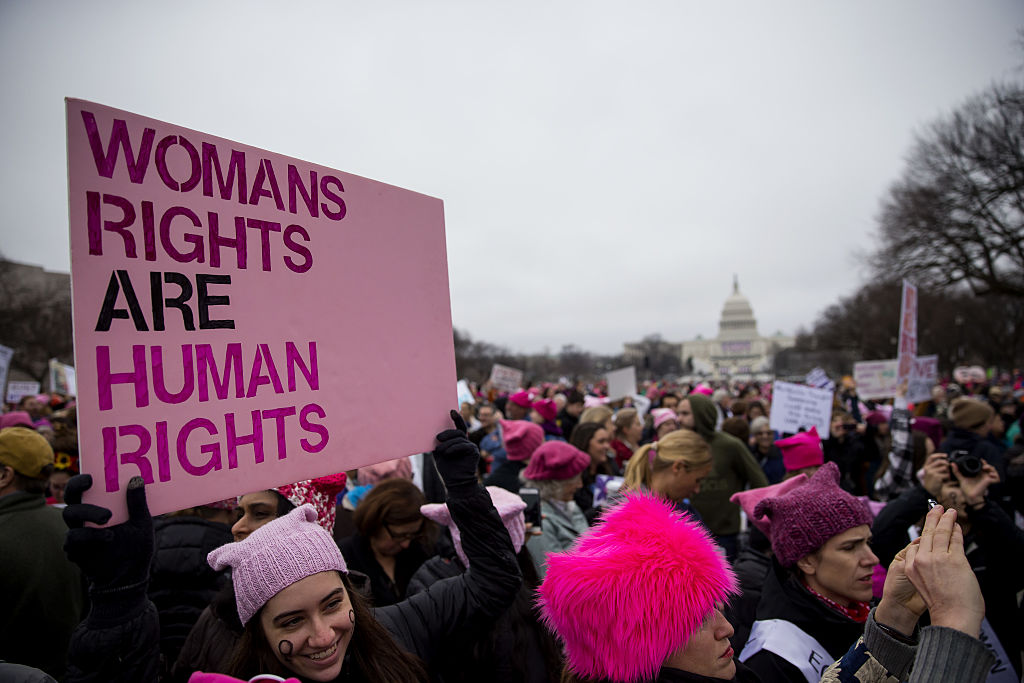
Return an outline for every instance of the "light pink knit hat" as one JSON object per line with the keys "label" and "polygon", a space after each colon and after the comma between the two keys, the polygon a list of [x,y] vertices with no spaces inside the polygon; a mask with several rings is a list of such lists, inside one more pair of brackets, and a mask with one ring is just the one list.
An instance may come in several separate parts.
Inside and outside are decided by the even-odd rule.
{"label": "light pink knit hat", "polygon": [[[488,486],[486,489],[509,535],[516,553],[520,551],[524,544],[525,536],[525,528],[524,511],[527,506],[520,496],[498,486]],[[448,526],[451,534],[456,553],[465,567],[469,567],[469,561],[464,552],[461,543],[460,531],[451,518],[450,512],[446,504],[427,504],[420,507],[420,512],[429,519],[439,524]]]}
{"label": "light pink knit hat", "polygon": [[601,522],[579,537],[570,551],[550,554],[546,576],[538,592],[543,619],[565,644],[568,667],[579,676],[628,683],[653,679],[667,657],[688,642],[717,603],[738,592],[737,581],[726,559],[717,550],[706,529],[653,493],[628,493],[624,501],[606,512]]}
{"label": "light pink knit hat", "polygon": [[226,544],[209,553],[207,559],[210,566],[218,571],[231,566],[238,614],[243,625],[277,593],[296,582],[311,575],[332,570],[347,572],[347,566],[338,547],[330,534],[317,523],[317,514],[312,505],[305,504],[257,529],[242,541]]}

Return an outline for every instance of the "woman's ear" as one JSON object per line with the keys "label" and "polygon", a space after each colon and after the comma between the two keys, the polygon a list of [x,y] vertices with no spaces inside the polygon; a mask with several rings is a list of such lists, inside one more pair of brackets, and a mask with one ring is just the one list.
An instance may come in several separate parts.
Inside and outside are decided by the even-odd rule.
{"label": "woman's ear", "polygon": [[797,561],[796,566],[806,575],[815,575],[818,564],[818,559],[815,554],[812,553],[803,557]]}

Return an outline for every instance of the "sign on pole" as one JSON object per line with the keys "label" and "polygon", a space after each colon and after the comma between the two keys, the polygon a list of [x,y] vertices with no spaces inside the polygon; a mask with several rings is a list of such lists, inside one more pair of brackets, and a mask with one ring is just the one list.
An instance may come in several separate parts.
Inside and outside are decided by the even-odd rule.
{"label": "sign on pole", "polygon": [[457,395],[460,408],[463,403],[475,404],[475,399],[467,381],[465,380],[459,380],[457,384]]}
{"label": "sign on pole", "polygon": [[629,396],[634,396],[637,392],[636,372],[634,365],[608,372],[606,376],[608,387],[607,398],[612,401]]}
{"label": "sign on pole", "polygon": [[916,286],[907,280],[903,280],[900,321],[897,354],[897,385],[909,380],[914,361],[917,355],[917,321],[918,299]]}
{"label": "sign on pole", "polygon": [[897,378],[897,360],[862,361],[854,364],[853,375],[857,390],[857,394],[864,399],[882,399],[895,397],[898,391],[899,385]]}
{"label": "sign on pole", "polygon": [[509,392],[516,392],[522,385],[524,374],[521,370],[498,364],[493,364],[490,379],[491,384],[500,391]]}
{"label": "sign on pole", "polygon": [[829,390],[781,381],[777,381],[773,384],[770,417],[770,428],[780,432],[796,433],[802,429],[809,430],[812,426],[816,427],[818,433],[826,438],[829,433],[833,400],[833,392]]}
{"label": "sign on pole", "polygon": [[914,403],[931,400],[931,391],[937,382],[938,376],[938,355],[929,355],[915,358],[908,381],[907,400]]}
{"label": "sign on pole", "polygon": [[[69,203],[76,366],[80,381],[78,407],[81,467],[95,479],[86,501],[114,509],[114,523],[125,518],[124,489],[131,476],[143,476],[152,513],[157,514],[432,449],[434,433],[449,427],[455,377],[442,203],[439,199],[88,101],[66,100],[69,171]],[[402,407],[401,429],[393,428],[394,390],[413,380],[417,398]]]}

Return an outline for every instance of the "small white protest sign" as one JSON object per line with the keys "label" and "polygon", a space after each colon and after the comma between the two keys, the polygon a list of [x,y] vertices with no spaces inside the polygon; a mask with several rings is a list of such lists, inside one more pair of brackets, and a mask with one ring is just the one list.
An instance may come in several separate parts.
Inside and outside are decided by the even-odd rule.
{"label": "small white protest sign", "polygon": [[12,381],[8,383],[5,400],[10,403],[18,403],[23,397],[40,394],[40,383],[33,381]]}
{"label": "small white protest sign", "polygon": [[829,434],[833,397],[833,391],[786,382],[778,381],[773,385],[772,402],[770,417],[770,428],[780,432],[796,433],[801,429],[807,430],[815,426],[820,436]]}
{"label": "small white protest sign", "polygon": [[636,394],[637,388],[635,366],[629,366],[624,368],[618,369],[610,372],[606,375],[608,387],[608,391],[607,395],[610,400],[615,400]]}
{"label": "small white protest sign", "polygon": [[854,364],[853,375],[858,395],[864,399],[878,399],[891,398],[895,396],[898,388],[897,375],[897,360],[890,360],[862,361]]}
{"label": "small white protest sign", "polygon": [[938,355],[933,355],[916,357],[912,366],[909,378],[906,399],[913,403],[931,400],[931,390],[937,382],[938,374]]}
{"label": "small white protest sign", "polygon": [[498,364],[494,364],[491,371],[490,380],[491,384],[496,388],[502,391],[509,392],[516,392],[522,385],[524,374],[521,370]]}

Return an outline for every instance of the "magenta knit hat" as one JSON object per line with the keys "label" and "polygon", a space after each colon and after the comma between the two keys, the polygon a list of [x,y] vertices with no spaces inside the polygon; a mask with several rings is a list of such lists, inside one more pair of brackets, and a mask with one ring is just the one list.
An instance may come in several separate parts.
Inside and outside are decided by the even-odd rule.
{"label": "magenta knit hat", "polygon": [[872,524],[872,516],[866,504],[839,488],[839,470],[835,462],[829,462],[816,472],[807,483],[778,496],[763,499],[754,509],[754,520],[766,516],[771,520],[770,538],[773,550],[780,564],[786,567],[792,566],[801,558],[815,551],[835,535],[859,526]]}
{"label": "magenta knit hat", "polygon": [[658,408],[651,411],[651,415],[653,419],[653,426],[656,431],[663,423],[674,420],[678,422],[678,418],[676,412],[671,409],[665,408]]}
{"label": "magenta knit hat", "polygon": [[527,467],[521,475],[527,479],[536,481],[557,480],[568,480],[574,478],[590,465],[591,459],[589,455],[566,442],[553,440],[546,442],[535,450]]}
{"label": "magenta knit hat", "polygon": [[534,402],[532,408],[538,412],[544,420],[554,422],[557,416],[557,407],[554,401],[550,399],[543,399]]}
{"label": "magenta knit hat", "polygon": [[277,593],[296,582],[314,574],[335,570],[347,573],[347,566],[337,545],[330,534],[317,523],[317,514],[312,505],[305,504],[257,529],[241,541],[226,544],[210,552],[207,557],[209,565],[217,571],[231,567],[238,614],[243,626]]}
{"label": "magenta knit hat", "polygon": [[[525,540],[525,527],[524,512],[526,504],[521,497],[500,487],[489,485],[486,489],[490,495],[492,502],[508,532],[514,548],[517,554],[522,548]],[[451,518],[450,512],[446,504],[427,504],[420,507],[421,514],[431,520],[449,528],[456,553],[465,567],[469,567],[469,561],[462,548],[460,531]]]}
{"label": "magenta knit hat", "polygon": [[508,400],[511,402],[524,408],[530,408],[532,405],[531,395],[526,391],[519,391],[511,395]]}
{"label": "magenta knit hat", "polygon": [[524,461],[529,459],[534,452],[544,441],[544,432],[541,426],[525,420],[499,420],[508,461]]}
{"label": "magenta knit hat", "polygon": [[775,441],[775,445],[782,451],[784,466],[787,471],[799,470],[803,468],[822,465],[824,461],[824,456],[822,444],[816,428],[812,426],[808,431],[799,433],[787,438]]}
{"label": "magenta knit hat", "polygon": [[717,550],[707,531],[698,523],[655,494],[633,492],[603,515],[602,521],[579,537],[570,551],[549,554],[546,576],[538,591],[543,620],[565,644],[567,664],[575,674],[592,679],[631,683],[653,679],[667,657],[688,642],[715,606],[738,592],[737,581],[726,560]]}
{"label": "magenta knit hat", "polygon": [[386,479],[395,478],[413,479],[412,463],[407,456],[397,459],[389,460],[359,468],[357,472],[357,480],[360,485],[374,485]]}

